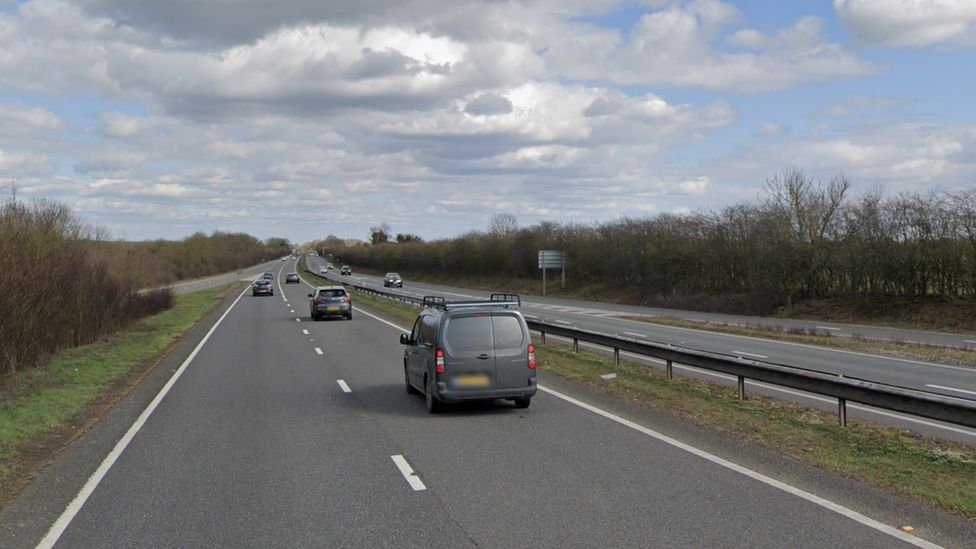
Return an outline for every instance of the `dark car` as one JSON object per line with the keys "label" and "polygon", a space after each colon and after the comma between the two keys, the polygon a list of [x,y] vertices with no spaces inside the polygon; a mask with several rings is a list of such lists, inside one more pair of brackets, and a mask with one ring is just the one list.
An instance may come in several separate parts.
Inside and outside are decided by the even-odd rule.
{"label": "dark car", "polygon": [[345,265],[340,268],[340,275],[347,276],[353,275],[352,274],[352,270],[350,266],[346,265]]}
{"label": "dark car", "polygon": [[285,278],[285,282],[286,284],[291,283],[300,283],[300,279],[298,274],[293,272],[294,273],[288,273]]}
{"label": "dark car", "polygon": [[383,280],[384,287],[394,287],[401,288],[403,287],[403,283],[402,279],[398,273],[392,272],[388,272],[384,277],[384,282]]}
{"label": "dark car", "polygon": [[256,281],[252,284],[252,296],[263,295],[274,295],[274,291],[273,286],[271,281],[263,278]]}
{"label": "dark car", "polygon": [[310,300],[310,316],[312,320],[317,320],[322,317],[335,315],[344,317],[348,320],[352,318],[353,306],[351,297],[347,290],[342,286],[325,286],[316,288],[313,292],[309,294]]}
{"label": "dark car", "polygon": [[269,271],[270,272],[266,272],[261,275],[261,279],[268,280],[273,280],[275,276],[274,273]]}
{"label": "dark car", "polygon": [[428,296],[423,299],[424,308],[415,322],[411,333],[401,335],[400,342],[405,346],[403,363],[406,392],[412,394],[424,392],[428,412],[438,412],[445,403],[469,400],[511,399],[517,408],[527,408],[537,389],[535,348],[531,341],[526,321],[519,310],[520,298],[512,294],[493,294],[488,301],[446,302],[442,297]]}

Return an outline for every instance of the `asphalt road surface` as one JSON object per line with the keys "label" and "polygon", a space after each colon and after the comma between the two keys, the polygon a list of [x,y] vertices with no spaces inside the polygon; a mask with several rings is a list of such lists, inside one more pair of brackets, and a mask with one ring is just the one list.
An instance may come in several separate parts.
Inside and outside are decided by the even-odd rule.
{"label": "asphalt road surface", "polygon": [[[621,315],[650,314],[643,308],[565,301],[558,303],[532,296],[523,297],[523,311],[526,316],[571,327],[670,344],[677,346],[765,362],[799,367],[969,400],[976,399],[976,367],[963,367],[898,359],[771,340],[654,324],[626,319]],[[849,415],[944,438],[969,445],[976,445],[976,430],[935,421],[898,414],[855,404],[848,404]],[[490,292],[404,281],[403,289],[383,288],[382,277],[355,274],[351,277],[338,276],[337,271],[331,271],[328,276],[338,281],[351,281],[385,291],[417,297],[425,295],[441,295],[451,299],[487,298]],[[754,382],[747,382],[749,390],[800,402],[823,409],[836,410],[837,400]],[[734,385],[736,378],[722,374],[680,366],[675,366],[683,374]],[[663,362],[630,354],[627,359],[663,367]],[[937,338],[942,335],[915,331],[911,336],[924,341],[930,335]],[[312,268],[325,261],[321,258],[310,257]]]}
{"label": "asphalt road surface", "polygon": [[[439,415],[428,415],[421,397],[404,392],[399,327],[357,308],[352,320],[309,321],[306,284],[278,285],[273,297],[242,295],[112,452],[86,435],[34,481],[0,516],[5,547],[31,547],[45,534],[41,546],[74,547],[664,547],[895,547],[974,546],[976,535],[971,524],[769,454],[593,394],[542,375],[543,387],[528,410],[518,410],[505,401],[461,405]],[[58,520],[41,510],[80,491]],[[86,478],[94,472],[84,489],[69,479]],[[907,523],[916,527],[912,535],[898,529]],[[77,455],[100,455],[96,463]],[[283,273],[294,268],[282,262]]]}

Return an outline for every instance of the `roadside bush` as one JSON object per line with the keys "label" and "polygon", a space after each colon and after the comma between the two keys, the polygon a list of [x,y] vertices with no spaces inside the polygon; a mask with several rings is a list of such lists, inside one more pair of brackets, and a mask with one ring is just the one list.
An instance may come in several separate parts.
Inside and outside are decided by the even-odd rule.
{"label": "roadside bush", "polygon": [[47,356],[62,348],[87,344],[116,331],[138,319],[172,306],[172,295],[168,289],[140,293],[130,280],[113,275],[107,263],[90,254],[91,243],[100,236],[99,231],[78,221],[65,205],[43,201],[28,205],[12,200],[0,207],[0,296],[0,376],[36,366]]}

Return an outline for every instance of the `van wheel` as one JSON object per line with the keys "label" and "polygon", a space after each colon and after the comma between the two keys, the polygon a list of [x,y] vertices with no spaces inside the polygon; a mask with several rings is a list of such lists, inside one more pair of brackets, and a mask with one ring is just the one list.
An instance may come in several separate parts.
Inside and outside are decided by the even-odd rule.
{"label": "van wheel", "polygon": [[414,394],[418,394],[419,392],[410,382],[408,370],[406,365],[404,365],[404,376],[405,386],[407,394],[413,395]]}
{"label": "van wheel", "polygon": [[524,409],[529,407],[531,401],[531,397],[522,397],[518,398],[514,398],[513,400],[516,408]]}
{"label": "van wheel", "polygon": [[433,381],[428,378],[426,385],[426,390],[425,399],[428,412],[432,414],[442,411],[444,406],[443,403],[438,400],[434,397]]}

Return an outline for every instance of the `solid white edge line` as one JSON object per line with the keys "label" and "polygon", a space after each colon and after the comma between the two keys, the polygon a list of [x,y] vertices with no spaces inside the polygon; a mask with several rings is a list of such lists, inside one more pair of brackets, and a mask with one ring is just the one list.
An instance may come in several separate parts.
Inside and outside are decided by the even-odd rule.
{"label": "solid white edge line", "polygon": [[400,454],[391,456],[391,457],[401,474],[414,491],[421,491],[426,490],[426,486],[415,473],[413,469],[404,457]]}
{"label": "solid white edge line", "polygon": [[770,358],[766,355],[763,355],[746,352],[742,351],[735,350],[731,351],[735,354],[743,355],[760,358],[765,359]]}
{"label": "solid white edge line", "polygon": [[358,314],[363,314],[405,333],[409,333],[410,331],[399,326],[395,324],[363,310],[358,308]]}
{"label": "solid white edge line", "polygon": [[314,348],[314,349],[317,355],[322,355],[324,354],[321,348],[317,347]]}
{"label": "solid white edge line", "polygon": [[596,414],[655,439],[753,479],[846,517],[868,527],[891,536],[918,547],[939,548],[940,546],[932,543],[870,518],[846,507],[787,484],[657,432],[616,415],[568,396],[559,392],[540,385],[538,389],[552,396]]}
{"label": "solid white edge line", "polygon": [[624,335],[628,335],[641,338],[647,338],[648,336],[644,334],[633,332],[623,332]]}
{"label": "solid white edge line", "polygon": [[926,384],[927,388],[928,387],[962,393],[973,395],[976,395],[976,392],[972,391],[943,386],[938,385]]}
{"label": "solid white edge line", "polygon": [[48,549],[55,545],[71,522],[108,472],[177,381],[202,348],[243,296],[250,288],[248,287],[241,293],[210,329],[172,376],[101,463],[79,492],[55,522],[42,540],[37,544],[37,549]]}
{"label": "solid white edge line", "polygon": [[814,328],[819,329],[821,329],[831,331],[842,331],[842,328],[823,326],[814,326]]}
{"label": "solid white edge line", "polygon": [[345,381],[341,379],[337,379],[337,383],[341,389],[344,393],[351,393],[351,389]]}

